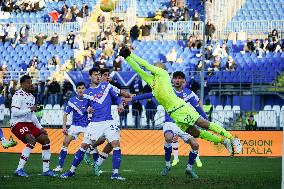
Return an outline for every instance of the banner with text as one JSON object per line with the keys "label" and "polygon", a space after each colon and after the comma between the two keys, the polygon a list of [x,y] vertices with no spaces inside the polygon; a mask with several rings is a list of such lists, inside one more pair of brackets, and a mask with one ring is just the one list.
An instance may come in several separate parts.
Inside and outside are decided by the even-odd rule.
{"label": "banner with text", "polygon": [[[237,135],[243,145],[242,153],[235,155],[237,156],[257,156],[278,157],[282,156],[282,131],[232,131],[232,135]],[[160,130],[121,130],[121,145],[122,153],[126,155],[164,155],[163,143],[164,144],[163,132]],[[214,144],[205,140],[197,139],[200,147],[200,156],[229,156],[229,153],[222,144]],[[64,135],[62,133],[60,129],[47,129],[51,143],[51,147],[52,153],[59,153],[61,149]],[[24,146],[24,144],[13,136],[18,143],[18,145],[12,148],[6,149],[0,148],[0,152],[6,152],[21,153]],[[70,145],[68,153],[74,154],[76,152],[82,141],[83,136],[81,135],[77,140],[72,142]],[[180,140],[179,154],[183,156],[187,156],[191,147]],[[12,134],[9,128],[4,128],[3,130],[5,138],[9,138]],[[33,153],[41,153],[41,146],[37,143],[36,146],[33,150]],[[105,145],[104,144],[99,147],[100,152]]]}

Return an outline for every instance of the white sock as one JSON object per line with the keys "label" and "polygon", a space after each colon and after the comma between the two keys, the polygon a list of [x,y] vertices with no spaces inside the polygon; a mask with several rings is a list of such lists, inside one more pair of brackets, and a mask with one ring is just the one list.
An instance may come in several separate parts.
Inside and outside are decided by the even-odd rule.
{"label": "white sock", "polygon": [[166,161],[166,166],[168,167],[172,166],[171,165],[170,161]]}
{"label": "white sock", "polygon": [[187,168],[188,170],[192,170],[193,165],[187,164]]}
{"label": "white sock", "polygon": [[49,170],[50,159],[51,155],[50,148],[50,144],[45,144],[47,145],[42,145],[42,152],[43,168],[43,172],[45,172]]}
{"label": "white sock", "polygon": [[76,167],[72,165],[70,169],[71,172],[75,172],[76,168]]}
{"label": "white sock", "polygon": [[101,164],[105,161],[108,156],[109,155],[104,152],[102,152],[99,156],[98,160],[96,162],[97,165],[100,166],[101,166]]}
{"label": "white sock", "polygon": [[20,159],[17,169],[17,170],[22,169],[23,169],[26,163],[26,162],[28,159],[32,150],[34,147],[34,146],[30,144],[26,144],[26,147],[23,149]]}
{"label": "white sock", "polygon": [[98,151],[96,147],[92,149],[91,148],[90,154],[98,153]]}
{"label": "white sock", "polygon": [[113,174],[118,174],[118,171],[120,170],[116,169],[113,169]]}
{"label": "white sock", "polygon": [[173,154],[175,160],[179,159],[178,158],[178,148],[179,144],[178,141],[174,141],[172,144]]}

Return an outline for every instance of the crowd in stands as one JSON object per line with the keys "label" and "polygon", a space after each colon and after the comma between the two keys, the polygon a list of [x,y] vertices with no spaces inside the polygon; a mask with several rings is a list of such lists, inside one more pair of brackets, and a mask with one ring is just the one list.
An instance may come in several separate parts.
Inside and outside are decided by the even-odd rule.
{"label": "crowd in stands", "polygon": [[2,11],[11,12],[37,12],[43,9],[44,8],[46,3],[45,0],[9,0],[4,0],[0,2],[1,8]]}
{"label": "crowd in stands", "polygon": [[75,21],[79,22],[83,22],[90,14],[88,5],[85,3],[84,2],[81,8],[81,9],[75,5],[75,4],[70,7],[66,4],[63,5],[60,10],[56,9],[54,9],[48,14],[52,23],[56,23],[61,22],[61,23],[70,22],[75,22]]}

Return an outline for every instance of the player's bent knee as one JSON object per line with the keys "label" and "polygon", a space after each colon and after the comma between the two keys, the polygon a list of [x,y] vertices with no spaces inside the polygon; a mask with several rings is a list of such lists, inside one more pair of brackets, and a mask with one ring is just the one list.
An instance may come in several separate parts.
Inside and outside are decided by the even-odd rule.
{"label": "player's bent knee", "polygon": [[30,135],[27,135],[25,138],[25,142],[30,144],[34,146],[36,143],[37,142],[34,136]]}
{"label": "player's bent knee", "polygon": [[86,150],[89,148],[90,144],[84,143],[82,143],[81,145],[81,149],[82,148]]}
{"label": "player's bent knee", "polygon": [[111,142],[111,145],[114,149],[116,147],[120,147],[120,143],[119,140],[115,140]]}
{"label": "player's bent knee", "polygon": [[191,146],[193,150],[199,150],[199,145],[197,141],[194,141]]}
{"label": "player's bent knee", "polygon": [[210,122],[200,117],[197,121],[196,124],[197,125],[200,127],[207,129],[209,128],[209,126]]}
{"label": "player's bent knee", "polygon": [[173,133],[171,132],[165,132],[164,137],[165,135],[165,141],[168,143],[172,143],[173,139]]}

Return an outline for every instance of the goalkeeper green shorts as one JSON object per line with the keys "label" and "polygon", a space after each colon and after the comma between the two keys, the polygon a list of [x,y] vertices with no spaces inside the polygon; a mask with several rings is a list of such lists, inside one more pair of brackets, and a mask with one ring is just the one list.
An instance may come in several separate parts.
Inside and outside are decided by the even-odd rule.
{"label": "goalkeeper green shorts", "polygon": [[168,112],[170,116],[175,122],[181,130],[185,132],[188,128],[189,127],[194,126],[194,125],[199,118],[200,116],[198,112],[197,112],[192,108],[185,102],[183,102],[185,103],[174,110]]}

